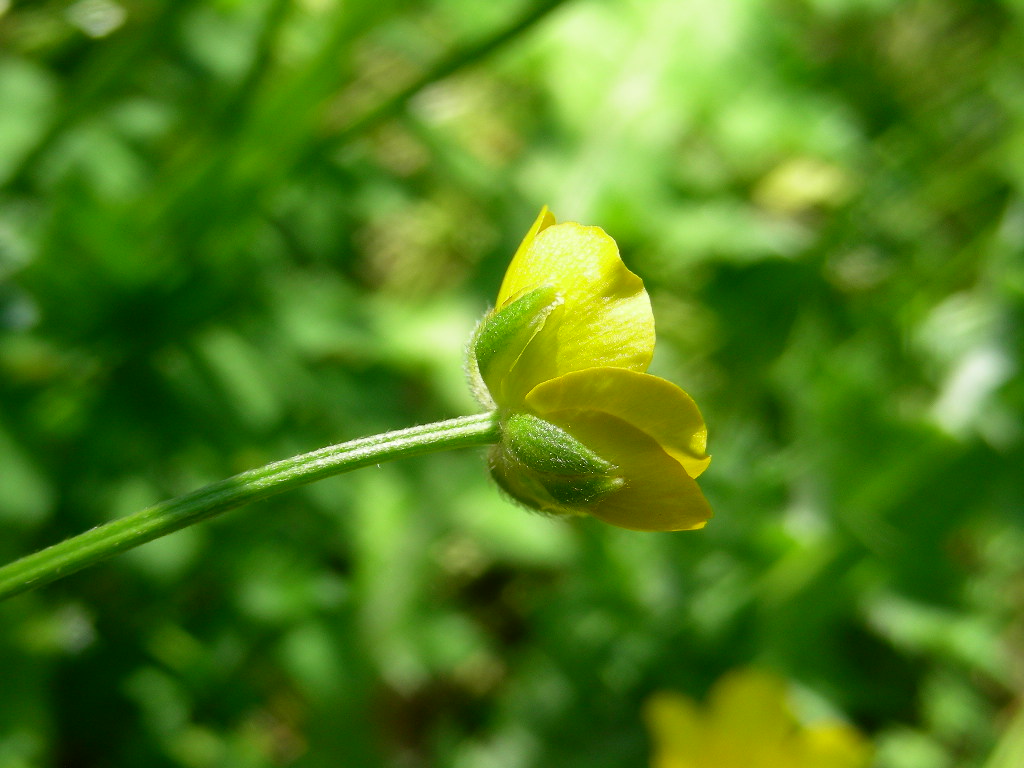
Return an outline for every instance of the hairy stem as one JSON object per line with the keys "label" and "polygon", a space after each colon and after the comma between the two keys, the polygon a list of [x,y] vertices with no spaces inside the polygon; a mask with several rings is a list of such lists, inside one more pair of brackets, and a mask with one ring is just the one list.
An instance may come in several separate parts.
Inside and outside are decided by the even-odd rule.
{"label": "hairy stem", "polygon": [[164,501],[121,519],[115,520],[8,564],[0,569],[0,600],[55,580],[114,555],[234,508],[330,476],[397,458],[438,451],[494,443],[500,438],[496,414],[484,413],[377,435],[330,446],[305,454],[278,461],[214,483],[174,499]]}

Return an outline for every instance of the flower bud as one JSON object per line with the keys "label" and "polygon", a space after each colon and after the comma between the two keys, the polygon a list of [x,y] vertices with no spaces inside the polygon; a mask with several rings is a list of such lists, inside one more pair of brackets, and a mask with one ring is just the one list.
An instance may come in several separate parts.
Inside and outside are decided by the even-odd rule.
{"label": "flower bud", "polygon": [[598,455],[563,429],[528,413],[514,413],[503,422],[502,439],[491,452],[491,472],[499,486],[515,500],[527,507],[555,514],[584,514],[587,506],[624,486],[624,480],[616,474],[616,467]]}

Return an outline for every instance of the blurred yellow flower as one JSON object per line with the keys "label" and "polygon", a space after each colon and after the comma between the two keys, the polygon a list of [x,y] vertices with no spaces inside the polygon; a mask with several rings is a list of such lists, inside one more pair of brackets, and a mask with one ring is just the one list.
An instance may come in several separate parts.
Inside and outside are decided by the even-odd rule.
{"label": "blurred yellow flower", "polygon": [[681,530],[701,528],[712,514],[694,479],[707,467],[706,428],[697,406],[685,392],[668,381],[645,373],[654,352],[655,332],[650,300],[641,280],[624,266],[614,241],[601,229],[570,222],[559,224],[545,207],[514,255],[499,292],[495,308],[483,319],[471,344],[469,366],[478,396],[486,405],[499,409],[504,437],[491,453],[492,474],[507,493],[531,508],[557,514],[589,514],[614,525],[636,530]]}
{"label": "blurred yellow flower", "polygon": [[871,745],[857,730],[839,721],[824,722],[806,727],[800,724],[790,709],[785,682],[773,675],[753,670],[737,670],[726,675],[715,684],[704,707],[699,707],[687,697],[671,692],[657,693],[648,700],[644,715],[654,744],[651,768],[867,768],[871,759]]}

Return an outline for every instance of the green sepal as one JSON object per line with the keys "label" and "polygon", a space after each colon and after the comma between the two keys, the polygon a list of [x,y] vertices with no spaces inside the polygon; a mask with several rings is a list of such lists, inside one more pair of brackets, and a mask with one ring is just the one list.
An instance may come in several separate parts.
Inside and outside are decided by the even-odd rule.
{"label": "green sepal", "polygon": [[538,480],[550,497],[561,505],[576,508],[595,502],[626,485],[622,477],[606,476],[575,477],[570,478],[538,473]]}
{"label": "green sepal", "polygon": [[494,399],[501,380],[511,369],[529,343],[543,326],[548,316],[561,302],[554,287],[542,286],[524,294],[500,309],[492,310],[481,320],[470,342],[468,361],[469,374],[479,400],[481,384]]}
{"label": "green sepal", "polygon": [[512,498],[527,507],[555,514],[584,514],[588,505],[623,487],[625,481],[615,473],[616,468],[566,431],[531,414],[519,413],[510,415],[502,424],[502,439],[491,452],[491,472],[498,485]]}
{"label": "green sepal", "polygon": [[502,445],[520,463],[534,471],[569,476],[605,475],[615,467],[562,428],[529,413],[514,413],[507,417],[502,425]]}

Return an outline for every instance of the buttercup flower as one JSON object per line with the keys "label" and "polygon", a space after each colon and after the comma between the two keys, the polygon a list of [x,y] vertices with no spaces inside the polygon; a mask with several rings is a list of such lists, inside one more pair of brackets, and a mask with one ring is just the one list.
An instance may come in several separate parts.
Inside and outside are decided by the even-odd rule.
{"label": "buttercup flower", "polygon": [[870,744],[857,730],[836,720],[803,727],[789,708],[784,681],[766,673],[750,670],[739,670],[728,674],[714,685],[705,708],[701,708],[685,696],[666,692],[655,694],[645,706],[645,718],[654,743],[651,768],[867,768],[871,758]]}
{"label": "buttercup flower", "polygon": [[615,243],[602,229],[570,222],[559,224],[545,207],[514,255],[501,286],[494,309],[481,322],[470,345],[469,368],[479,400],[500,412],[503,436],[490,455],[492,475],[506,492],[528,507],[555,514],[587,514],[628,529],[664,531],[702,528],[712,513],[694,479],[708,466],[705,425],[697,406],[685,392],[668,381],[645,373],[655,349],[654,317],[642,281],[624,266]]}

